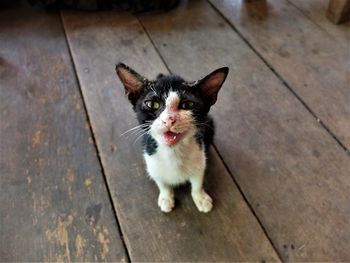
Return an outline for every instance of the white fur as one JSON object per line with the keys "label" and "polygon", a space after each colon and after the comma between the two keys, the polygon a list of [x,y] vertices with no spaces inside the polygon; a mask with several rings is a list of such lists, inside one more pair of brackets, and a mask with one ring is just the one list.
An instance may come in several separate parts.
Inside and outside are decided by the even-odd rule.
{"label": "white fur", "polygon": [[170,212],[174,206],[174,193],[172,187],[186,182],[190,182],[192,187],[191,193],[194,201],[200,212],[209,212],[212,208],[212,200],[208,194],[203,190],[203,180],[206,163],[206,159],[204,151],[198,144],[194,137],[196,129],[192,122],[191,111],[180,110],[176,112],[177,120],[171,130],[175,132],[184,132],[184,137],[176,144],[172,146],[167,146],[163,140],[162,135],[166,129],[162,120],[176,108],[177,109],[179,101],[178,95],[174,92],[170,92],[166,100],[166,108],[156,120],[152,124],[150,132],[158,144],[157,152],[152,155],[144,154],[148,172],[150,176],[156,183],[160,191],[158,200],[158,204],[163,212]]}

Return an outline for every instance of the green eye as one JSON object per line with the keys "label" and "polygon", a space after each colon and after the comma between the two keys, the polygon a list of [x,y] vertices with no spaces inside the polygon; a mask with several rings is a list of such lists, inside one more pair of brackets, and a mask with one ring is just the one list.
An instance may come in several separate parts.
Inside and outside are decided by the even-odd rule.
{"label": "green eye", "polygon": [[180,103],[180,108],[182,109],[189,110],[187,109],[192,109],[194,105],[195,104],[191,101],[184,101]]}
{"label": "green eye", "polygon": [[146,101],[145,102],[146,106],[152,109],[156,110],[160,108],[160,103],[156,101],[148,100]]}

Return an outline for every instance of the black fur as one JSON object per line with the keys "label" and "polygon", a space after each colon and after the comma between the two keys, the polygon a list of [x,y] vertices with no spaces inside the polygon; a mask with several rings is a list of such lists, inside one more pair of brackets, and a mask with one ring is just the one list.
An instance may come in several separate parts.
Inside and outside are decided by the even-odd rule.
{"label": "black fur", "polygon": [[142,143],[144,150],[148,155],[152,155],[156,152],[158,145],[156,141],[151,135],[147,133],[143,136]]}

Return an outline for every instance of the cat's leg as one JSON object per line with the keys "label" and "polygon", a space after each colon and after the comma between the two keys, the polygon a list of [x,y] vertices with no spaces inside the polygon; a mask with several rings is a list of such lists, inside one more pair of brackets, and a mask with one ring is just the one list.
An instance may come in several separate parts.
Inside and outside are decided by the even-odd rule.
{"label": "cat's leg", "polygon": [[212,202],[212,198],[207,194],[203,188],[203,184],[204,172],[201,174],[195,175],[190,178],[191,188],[191,192],[192,198],[199,211],[202,212],[206,213],[211,211],[213,206]]}
{"label": "cat's leg", "polygon": [[158,206],[160,207],[161,211],[167,213],[171,211],[174,207],[175,204],[174,199],[174,191],[172,187],[160,181],[155,181],[160,191],[158,199]]}

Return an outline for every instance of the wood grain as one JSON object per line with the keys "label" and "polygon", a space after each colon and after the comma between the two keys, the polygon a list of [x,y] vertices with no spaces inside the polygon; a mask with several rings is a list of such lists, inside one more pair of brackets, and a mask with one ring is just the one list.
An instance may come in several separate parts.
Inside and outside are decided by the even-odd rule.
{"label": "wood grain", "polygon": [[350,0],[330,0],[327,12],[327,16],[333,23],[338,24],[348,21],[350,18]]}
{"label": "wood grain", "polygon": [[[350,165],[349,156],[317,122],[304,107],[272,72],[232,29],[218,13],[216,13],[206,1],[192,1],[169,13],[153,17],[144,16],[140,19],[163,58],[173,72],[184,76],[191,80],[197,79],[216,68],[223,66],[229,66],[231,70],[224,86],[220,92],[217,104],[212,113],[217,121],[216,146],[266,230],[276,248],[284,261],[347,261],[350,257],[350,231],[349,227],[350,205]],[[284,41],[283,32],[279,41]],[[260,10],[256,15],[263,16]],[[299,71],[293,67],[294,72]]]}
{"label": "wood grain", "polygon": [[123,132],[136,125],[135,117],[130,105],[125,97],[123,89],[114,72],[114,65],[121,60],[149,78],[154,77],[160,72],[166,73],[166,69],[137,20],[129,15],[113,12],[86,14],[74,12],[63,12],[63,20],[94,132],[119,218],[131,259],[137,261],[278,261],[277,255],[231,179],[217,155],[211,149],[209,167],[207,173],[207,190],[214,197],[215,209],[207,215],[198,212],[190,197],[189,187],[180,187],[176,192],[176,209],[169,214],[163,214],[156,205],[158,191],[155,185],[146,176],[140,146],[134,142],[135,138],[119,137]]}
{"label": "wood grain", "polygon": [[69,56],[59,14],[35,10],[25,4],[14,7],[1,9],[0,14],[0,142],[0,204],[0,262],[31,261],[64,262],[77,261],[126,261],[126,257],[93,144],[80,95]]}
{"label": "wood grain", "polygon": [[345,146],[350,150],[350,124],[349,120],[350,112],[350,94],[349,90],[350,76],[350,57],[349,46],[341,45],[321,28],[317,26],[292,5],[285,1],[270,1],[266,3],[258,1],[243,4],[238,0],[231,1],[211,0],[210,2],[218,8],[222,13],[235,27],[240,33],[298,95]]}

